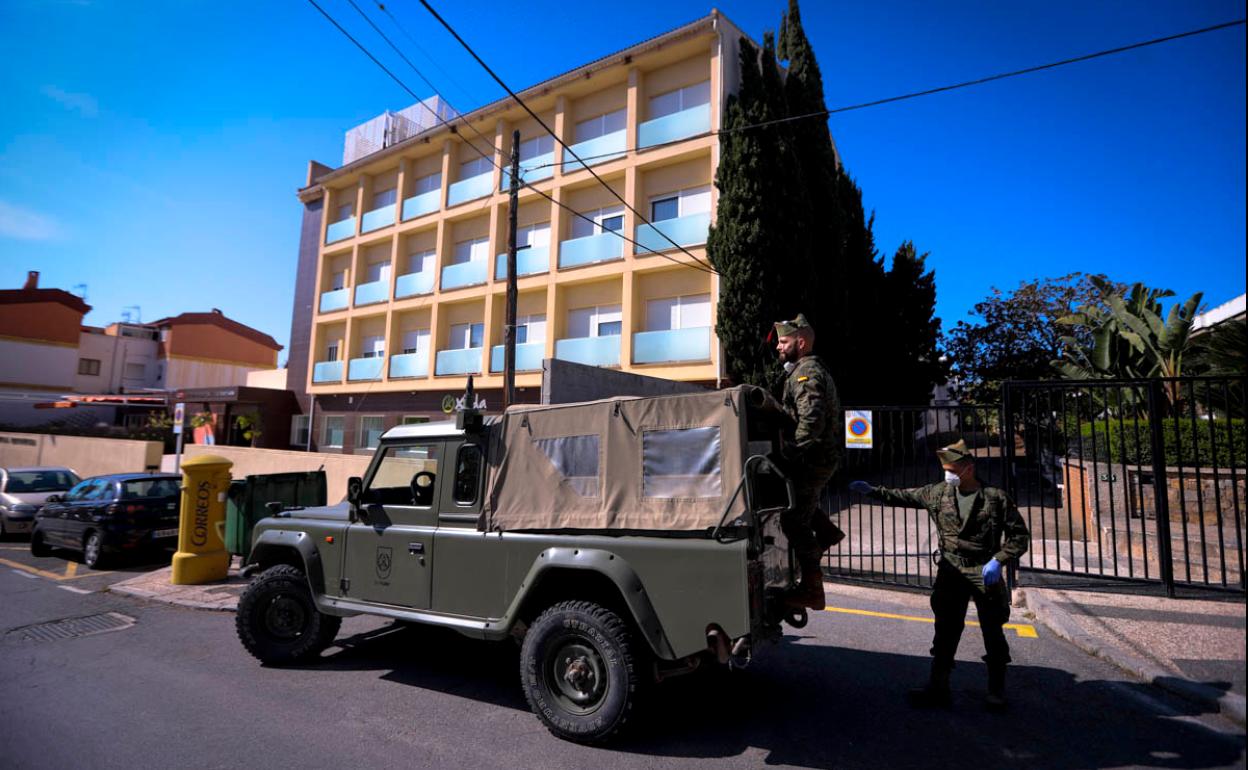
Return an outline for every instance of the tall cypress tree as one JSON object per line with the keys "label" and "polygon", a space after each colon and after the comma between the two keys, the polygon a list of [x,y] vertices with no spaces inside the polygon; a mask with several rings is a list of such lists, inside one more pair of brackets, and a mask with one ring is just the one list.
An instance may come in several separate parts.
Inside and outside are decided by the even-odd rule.
{"label": "tall cypress tree", "polygon": [[895,252],[891,266],[884,279],[887,302],[880,310],[881,329],[889,341],[890,376],[877,383],[880,403],[899,404],[923,404],[929,401],[933,386],[945,380],[945,368],[940,359],[939,345],[941,322],[935,315],[936,289],[934,271],[926,269],[927,253],[918,254],[912,242],[907,240]]}

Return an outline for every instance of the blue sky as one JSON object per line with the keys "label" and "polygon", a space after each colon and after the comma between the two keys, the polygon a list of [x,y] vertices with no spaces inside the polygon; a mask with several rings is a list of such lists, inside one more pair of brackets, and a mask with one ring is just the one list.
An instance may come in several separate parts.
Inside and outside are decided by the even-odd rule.
{"label": "blue sky", "polygon": [[[337,166],[346,129],[411,100],[305,2],[256,3],[179,0],[4,0],[0,5],[0,176],[0,287],[20,287],[27,270],[40,270],[45,288],[86,284],[93,325],[119,320],[126,306],[140,306],[143,320],[216,307],[288,344],[301,208],[294,195],[312,158]],[[834,117],[829,123],[845,161],[876,213],[876,245],[887,254],[911,238],[937,271],[938,311],[948,329],[993,287],[1078,270],[1174,289],[1181,297],[1202,290],[1211,306],[1245,291],[1245,31],[1240,27],[1062,69]],[[1245,2],[808,2],[803,17],[820,62],[831,107],[922,89],[1244,17]],[[434,1],[441,11],[513,87],[521,88],[704,15],[711,5],[680,0],[642,6],[554,2],[453,4]],[[413,0],[387,4],[421,46],[417,51],[368,0],[357,0],[461,111],[475,108],[503,94]],[[324,6],[421,94],[420,82],[366,27],[345,0],[325,0]],[[786,2],[720,3],[719,9],[755,39],[776,26]]]}

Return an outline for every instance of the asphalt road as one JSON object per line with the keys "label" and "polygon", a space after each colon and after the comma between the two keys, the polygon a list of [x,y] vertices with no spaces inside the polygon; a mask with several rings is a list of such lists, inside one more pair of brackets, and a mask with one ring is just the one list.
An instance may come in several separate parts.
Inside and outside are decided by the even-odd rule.
{"label": "asphalt road", "polygon": [[[263,767],[268,768],[407,767],[606,768],[684,767],[751,768],[767,765],[821,768],[863,767],[1072,768],[1142,766],[1183,768],[1244,767],[1246,739],[1233,725],[1125,676],[1038,628],[1032,638],[1025,617],[1009,635],[1015,660],[1009,684],[1014,707],[1006,715],[990,715],[981,708],[984,674],[978,630],[969,627],[955,676],[955,708],[942,712],[915,712],[904,703],[903,691],[925,677],[930,629],[923,595],[842,587],[829,597],[839,610],[815,614],[809,626],[758,657],[746,671],[696,674],[666,682],[640,710],[629,734],[608,748],[587,748],[552,738],[529,712],[519,686],[516,647],[472,641],[449,632],[403,627],[365,618],[348,619],[336,646],[316,665],[293,669],[264,669],[244,652],[234,635],[233,616],[138,601],[105,591],[127,571],[81,576],[62,559],[33,560],[7,542],[0,545],[0,766],[6,768]],[[105,613],[134,619],[120,630],[54,641],[23,641],[23,626]]]}

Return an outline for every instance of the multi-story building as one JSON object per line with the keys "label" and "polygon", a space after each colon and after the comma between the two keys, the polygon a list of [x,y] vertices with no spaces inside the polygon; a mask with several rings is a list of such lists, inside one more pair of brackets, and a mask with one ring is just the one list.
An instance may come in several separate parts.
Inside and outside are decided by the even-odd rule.
{"label": "multi-story building", "polygon": [[518,198],[518,318],[516,357],[518,400],[538,400],[543,358],[556,358],[681,381],[715,384],[720,376],[719,345],[713,330],[718,286],[715,275],[705,269],[707,232],[715,216],[719,126],[727,95],[737,88],[740,31],[715,11],[711,15],[521,91],[518,95],[628,206],[622,203],[512,99],[503,100],[433,126],[333,169],[313,162],[300,197],[305,210],[292,330],[289,385],[300,392],[305,413],[292,429],[292,444],[310,443],[325,451],[370,451],[386,427],[451,413],[471,374],[481,407],[493,412],[502,406],[508,195],[507,167],[514,129],[520,132],[519,157],[524,180],[555,201],[524,188]]}

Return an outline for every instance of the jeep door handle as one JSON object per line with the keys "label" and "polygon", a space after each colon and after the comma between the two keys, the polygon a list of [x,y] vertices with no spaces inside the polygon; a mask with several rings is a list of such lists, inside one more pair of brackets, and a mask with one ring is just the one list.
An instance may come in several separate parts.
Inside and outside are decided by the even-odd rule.
{"label": "jeep door handle", "polygon": [[409,542],[408,547],[409,554],[423,554],[424,550],[424,544],[420,542]]}

